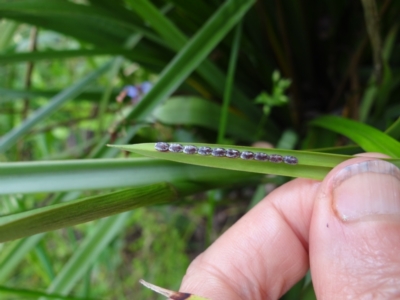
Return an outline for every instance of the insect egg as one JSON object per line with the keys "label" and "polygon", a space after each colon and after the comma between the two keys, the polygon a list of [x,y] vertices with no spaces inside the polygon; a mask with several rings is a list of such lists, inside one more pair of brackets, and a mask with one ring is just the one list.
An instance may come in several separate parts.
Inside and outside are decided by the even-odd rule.
{"label": "insect egg", "polygon": [[283,160],[286,164],[296,165],[298,163],[298,159],[296,157],[292,156],[285,156],[284,155]]}
{"label": "insect egg", "polygon": [[265,153],[257,152],[256,154],[255,152],[254,158],[255,160],[262,161],[268,161],[269,159],[269,155]]}
{"label": "insect egg", "polygon": [[155,150],[162,152],[168,152],[169,148],[169,144],[164,142],[157,142],[155,145]]}
{"label": "insect egg", "polygon": [[226,150],[223,148],[216,148],[212,149],[212,155],[218,157],[224,157],[226,154]]}
{"label": "insect egg", "polygon": [[196,149],[198,148],[192,145],[187,145],[185,146],[184,147],[183,152],[186,154],[196,154],[198,149]]}
{"label": "insect egg", "polygon": [[240,156],[240,151],[233,149],[227,149],[226,152],[226,157],[231,158],[236,158]]}
{"label": "insect egg", "polygon": [[182,152],[184,147],[180,144],[174,143],[176,144],[171,144],[169,147],[169,151],[177,153]]}
{"label": "insect egg", "polygon": [[213,150],[209,147],[203,146],[201,147],[199,147],[198,152],[198,154],[203,155],[211,155],[212,151]]}
{"label": "insect egg", "polygon": [[254,153],[250,151],[243,151],[240,156],[240,158],[247,160],[250,160],[254,158]]}
{"label": "insect egg", "polygon": [[280,155],[275,154],[271,154],[270,157],[270,161],[274,163],[281,163],[283,161],[283,157]]}

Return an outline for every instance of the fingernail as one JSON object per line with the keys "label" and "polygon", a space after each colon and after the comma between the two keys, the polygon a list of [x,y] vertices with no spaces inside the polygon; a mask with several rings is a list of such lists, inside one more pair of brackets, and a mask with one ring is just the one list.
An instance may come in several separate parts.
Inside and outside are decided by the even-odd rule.
{"label": "fingernail", "polygon": [[344,221],[355,221],[384,216],[394,216],[400,219],[400,170],[392,164],[381,160],[371,160],[347,166],[336,175],[333,180],[333,206],[339,218]]}

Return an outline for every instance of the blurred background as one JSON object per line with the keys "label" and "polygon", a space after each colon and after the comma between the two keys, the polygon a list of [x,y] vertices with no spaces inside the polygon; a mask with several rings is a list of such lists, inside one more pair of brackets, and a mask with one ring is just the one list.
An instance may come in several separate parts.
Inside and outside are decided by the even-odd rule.
{"label": "blurred background", "polygon": [[[106,144],[128,144],[167,141],[251,145],[255,144],[286,149],[306,149],[329,148],[332,153],[353,154],[362,151],[356,146],[349,146],[349,140],[327,130],[309,126],[308,121],[325,114],[331,114],[366,123],[384,132],[400,115],[400,40],[399,36],[400,2],[392,0],[283,0],[216,0],[198,1],[176,0],[0,0],[0,162],[38,162],[104,159],[128,157],[127,153],[108,148]],[[175,204],[142,208],[120,215],[104,235],[95,231],[105,223],[101,220],[0,244],[0,299],[36,299],[43,292],[65,295],[59,299],[164,299],[138,285],[139,278],[170,289],[177,289],[190,261],[269,192],[290,178],[269,176],[233,187],[214,189],[182,198]],[[57,179],[56,175],[38,189],[16,186],[13,192],[0,191],[0,215],[5,215],[105,192],[101,184],[85,189],[85,177],[72,177],[65,188],[51,191]],[[283,299],[315,299],[310,280],[307,276],[286,295]],[[35,183],[35,176],[25,172],[28,181]],[[78,189],[74,184],[78,181],[84,186]]]}

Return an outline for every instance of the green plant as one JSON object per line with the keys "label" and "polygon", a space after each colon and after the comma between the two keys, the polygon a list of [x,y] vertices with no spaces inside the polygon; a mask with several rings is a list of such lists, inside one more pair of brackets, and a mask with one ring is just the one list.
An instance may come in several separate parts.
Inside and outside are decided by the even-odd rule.
{"label": "green plant", "polygon": [[[238,201],[229,202],[228,191],[234,186],[256,189],[252,205],[263,197],[262,185],[267,181],[276,185],[287,181],[289,177],[323,178],[330,169],[353,154],[364,151],[376,151],[388,154],[395,165],[400,166],[400,106],[395,94],[399,92],[398,19],[400,4],[394,0],[370,5],[373,1],[276,1],[232,0],[222,1],[90,0],[86,1],[48,0],[0,0],[0,147],[1,241],[14,240],[0,245],[0,293],[8,298],[50,296],[69,298],[130,298],[133,292],[140,297],[153,295],[135,285],[139,274],[154,283],[176,290],[181,274],[165,278],[154,269],[171,271],[171,260],[183,271],[189,262],[188,253],[198,253],[222,231],[214,218],[219,208],[247,210],[248,202]],[[234,147],[244,149],[261,140],[280,146],[272,153],[296,155],[299,159],[298,166],[272,165],[262,168],[253,161],[233,160],[228,163],[208,157],[167,156],[154,151],[153,143],[159,140],[198,144],[247,145]],[[134,103],[114,101],[127,85],[139,86],[149,80],[154,87]],[[284,299],[311,297],[309,285]],[[202,238],[193,239],[196,226],[203,228]],[[146,262],[155,257],[163,258],[146,270]],[[129,158],[121,158],[128,154],[108,144],[137,153]],[[91,221],[95,222],[46,233],[47,231]],[[198,201],[192,195],[212,190]],[[171,249],[162,236],[171,233]],[[270,178],[259,175],[265,173],[287,176]],[[21,287],[24,281],[32,282],[27,291]],[[151,259],[146,257],[143,249],[152,249]],[[117,283],[106,281],[117,273]],[[128,224],[136,227],[130,238]],[[229,212],[226,219],[234,218],[237,213]],[[379,30],[375,17],[381,17]],[[117,259],[129,253],[127,260]],[[186,224],[187,229],[181,229],[180,222]]]}

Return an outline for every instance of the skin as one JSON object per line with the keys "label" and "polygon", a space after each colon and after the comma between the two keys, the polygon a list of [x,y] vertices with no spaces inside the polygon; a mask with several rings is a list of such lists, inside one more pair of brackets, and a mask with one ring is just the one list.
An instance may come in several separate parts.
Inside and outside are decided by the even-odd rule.
{"label": "skin", "polygon": [[[378,160],[382,174],[368,172],[356,175],[342,182],[338,181],[350,169],[355,170],[365,162],[385,158],[383,154],[369,153],[344,162],[332,170],[322,182],[304,179],[295,179],[275,190],[244,216],[191,263],[183,279],[180,290],[215,300],[264,299],[278,299],[310,270],[312,275],[314,288],[318,299],[392,299],[400,297],[400,180],[385,173],[391,165]],[[361,207],[361,214],[351,206],[343,210],[343,203],[347,206],[351,197],[363,196],[377,198],[377,206],[391,198],[390,206],[375,207],[375,201],[365,209]],[[368,208],[373,213],[365,213]]]}

